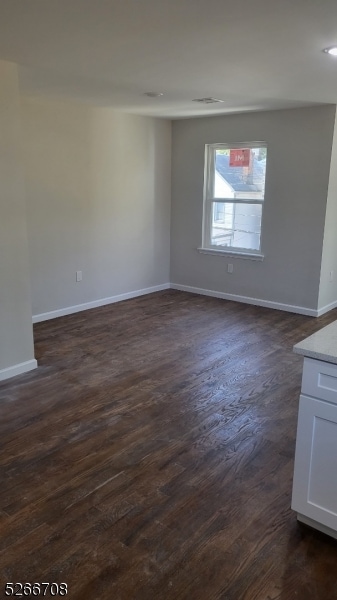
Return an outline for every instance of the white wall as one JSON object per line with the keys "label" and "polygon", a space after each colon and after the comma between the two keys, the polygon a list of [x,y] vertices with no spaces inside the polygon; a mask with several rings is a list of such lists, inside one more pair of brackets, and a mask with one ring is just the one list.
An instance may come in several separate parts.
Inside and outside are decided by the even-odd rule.
{"label": "white wall", "polygon": [[31,314],[31,298],[30,293],[25,198],[20,137],[19,96],[16,65],[0,60],[0,380],[35,368]]}
{"label": "white wall", "polygon": [[[328,307],[332,308],[337,305],[337,115],[336,115],[330,171],[327,206],[323,246],[319,296],[319,309],[323,309]],[[332,281],[330,275],[331,271],[333,272]]]}
{"label": "white wall", "polygon": [[[319,107],[181,120],[173,122],[172,171],[171,255],[171,283],[279,303],[294,307],[317,310],[325,215],[335,111],[335,106],[319,106]],[[201,244],[204,160],[205,144],[246,142],[248,141],[266,141],[268,148],[268,156],[262,238],[262,250],[266,256],[263,262],[201,254],[196,250]],[[234,263],[234,274],[227,274],[227,263]]]}
{"label": "white wall", "polygon": [[[27,193],[29,242],[33,305],[33,315],[36,315],[168,283],[169,275],[171,152],[171,122],[163,120],[128,115],[105,108],[96,108],[75,103],[27,98],[22,98],[22,111],[24,130],[24,156]],[[75,273],[78,269],[83,272],[83,281],[76,284]]]}

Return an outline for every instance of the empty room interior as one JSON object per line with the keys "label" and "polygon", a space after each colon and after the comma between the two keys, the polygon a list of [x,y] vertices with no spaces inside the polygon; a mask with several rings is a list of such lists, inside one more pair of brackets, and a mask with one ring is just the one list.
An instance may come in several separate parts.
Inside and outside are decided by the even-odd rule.
{"label": "empty room interior", "polygon": [[268,1],[190,0],[0,0],[0,596],[64,596],[77,600],[337,600],[337,4],[327,0]]}

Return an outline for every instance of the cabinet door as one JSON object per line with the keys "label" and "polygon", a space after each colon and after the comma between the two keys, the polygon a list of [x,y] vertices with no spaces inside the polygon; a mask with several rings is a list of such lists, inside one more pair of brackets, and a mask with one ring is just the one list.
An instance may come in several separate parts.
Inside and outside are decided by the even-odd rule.
{"label": "cabinet door", "polygon": [[337,531],[337,406],[324,401],[301,395],[300,399],[294,473],[292,504],[294,510]]}

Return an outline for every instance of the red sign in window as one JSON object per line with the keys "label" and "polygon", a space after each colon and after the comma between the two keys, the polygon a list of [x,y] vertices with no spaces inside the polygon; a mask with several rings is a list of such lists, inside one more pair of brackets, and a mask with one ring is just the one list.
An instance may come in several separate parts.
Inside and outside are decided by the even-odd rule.
{"label": "red sign in window", "polygon": [[248,167],[250,164],[251,151],[248,147],[248,149],[230,149],[230,156],[229,165],[233,167]]}

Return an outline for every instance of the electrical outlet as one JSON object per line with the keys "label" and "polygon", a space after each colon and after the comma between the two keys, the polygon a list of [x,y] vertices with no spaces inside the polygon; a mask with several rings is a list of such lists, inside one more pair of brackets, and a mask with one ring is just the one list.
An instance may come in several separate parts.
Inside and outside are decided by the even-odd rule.
{"label": "electrical outlet", "polygon": [[76,271],[76,282],[78,282],[82,281],[82,271]]}
{"label": "electrical outlet", "polygon": [[334,278],[334,272],[332,269],[329,274],[329,282],[332,282]]}
{"label": "electrical outlet", "polygon": [[228,263],[230,264],[227,265],[227,272],[229,273],[233,273],[233,264]]}

